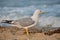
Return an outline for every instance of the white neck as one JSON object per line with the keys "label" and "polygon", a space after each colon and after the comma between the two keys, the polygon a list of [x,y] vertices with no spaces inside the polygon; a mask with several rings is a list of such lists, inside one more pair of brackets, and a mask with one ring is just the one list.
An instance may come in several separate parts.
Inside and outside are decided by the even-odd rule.
{"label": "white neck", "polygon": [[37,12],[36,10],[31,18],[35,21],[38,22],[39,14],[38,10]]}

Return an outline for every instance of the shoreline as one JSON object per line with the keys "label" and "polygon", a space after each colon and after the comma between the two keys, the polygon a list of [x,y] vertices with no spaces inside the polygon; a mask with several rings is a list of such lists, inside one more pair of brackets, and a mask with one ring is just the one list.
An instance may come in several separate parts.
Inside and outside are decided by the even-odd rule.
{"label": "shoreline", "polygon": [[[25,29],[20,29],[15,27],[5,28],[0,27],[0,40],[27,40],[27,36],[25,32]],[[37,30],[34,31],[38,31],[38,32],[30,33],[30,37],[31,37],[30,40],[55,40],[59,39],[60,40],[60,33],[56,33],[52,35],[45,35],[44,32],[40,32]],[[30,30],[34,30],[35,29],[29,29],[29,32],[31,31]]]}

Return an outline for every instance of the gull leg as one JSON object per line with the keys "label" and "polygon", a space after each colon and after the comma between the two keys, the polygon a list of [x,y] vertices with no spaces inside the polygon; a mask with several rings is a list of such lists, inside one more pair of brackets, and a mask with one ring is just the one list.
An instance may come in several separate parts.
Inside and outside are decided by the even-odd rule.
{"label": "gull leg", "polygon": [[28,37],[27,36],[27,40],[28,40],[32,39],[30,37],[30,35],[27,27],[26,29],[26,33]]}
{"label": "gull leg", "polygon": [[29,37],[29,32],[27,27],[26,29],[26,33]]}
{"label": "gull leg", "polygon": [[28,28],[26,28],[26,33],[28,37],[27,40],[29,40],[29,35]]}

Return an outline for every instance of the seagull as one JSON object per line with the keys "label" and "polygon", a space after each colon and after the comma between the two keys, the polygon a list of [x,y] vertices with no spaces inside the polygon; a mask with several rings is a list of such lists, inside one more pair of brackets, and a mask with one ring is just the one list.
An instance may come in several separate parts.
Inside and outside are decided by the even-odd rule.
{"label": "seagull", "polygon": [[36,10],[35,10],[34,14],[30,17],[25,17],[21,18],[18,20],[9,20],[11,21],[5,20],[4,23],[10,23],[15,25],[15,26],[19,28],[23,28],[26,29],[26,34],[29,35],[28,28],[35,26],[38,22],[39,16],[39,14],[44,14],[44,11],[38,9]]}
{"label": "seagull", "polygon": [[11,22],[11,23],[15,24],[18,28],[22,28],[26,29],[26,34],[29,35],[28,28],[35,26],[38,22],[39,14],[44,14],[44,11],[38,9],[36,10],[35,10],[34,14],[30,17],[25,17],[18,20],[15,20]]}

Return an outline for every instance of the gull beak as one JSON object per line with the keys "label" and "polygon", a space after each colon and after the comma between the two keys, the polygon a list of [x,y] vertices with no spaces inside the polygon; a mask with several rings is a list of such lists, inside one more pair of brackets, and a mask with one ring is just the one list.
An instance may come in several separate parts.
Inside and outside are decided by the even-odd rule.
{"label": "gull beak", "polygon": [[44,11],[40,11],[40,14],[45,14],[45,12]]}

